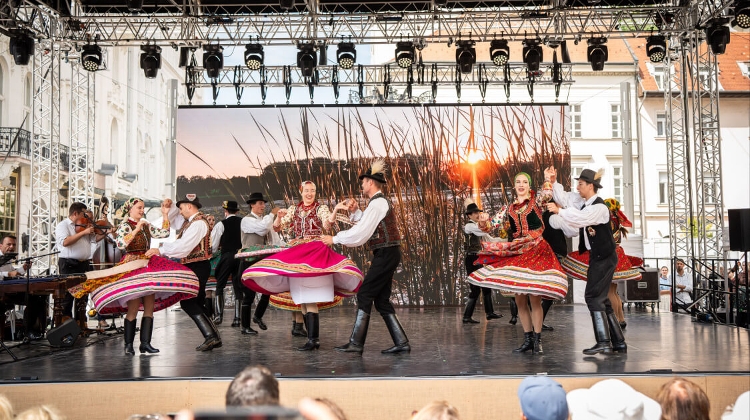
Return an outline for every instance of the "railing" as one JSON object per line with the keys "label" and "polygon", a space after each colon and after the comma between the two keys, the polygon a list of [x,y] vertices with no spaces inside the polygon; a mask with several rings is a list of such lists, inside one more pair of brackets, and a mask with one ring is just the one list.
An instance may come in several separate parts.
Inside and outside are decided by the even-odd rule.
{"label": "railing", "polygon": [[4,158],[6,155],[10,157],[19,157],[27,159],[30,159],[31,153],[31,133],[28,131],[23,129],[12,127],[0,127],[0,154],[1,154],[0,158]]}

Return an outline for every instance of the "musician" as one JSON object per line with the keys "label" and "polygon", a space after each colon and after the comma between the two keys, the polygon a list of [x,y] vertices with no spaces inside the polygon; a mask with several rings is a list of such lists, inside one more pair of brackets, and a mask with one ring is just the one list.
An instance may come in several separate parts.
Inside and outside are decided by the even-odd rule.
{"label": "musician", "polygon": [[[31,339],[41,337],[46,327],[47,308],[48,296],[37,296],[29,295],[28,307],[24,308],[24,320],[30,322],[27,325]],[[10,261],[0,267],[0,281],[12,277],[23,276],[31,267],[31,261],[27,261],[21,267],[15,268]],[[0,256],[7,254],[16,253],[17,237],[11,234],[5,234],[0,242]],[[25,303],[25,300],[18,303]],[[0,308],[1,311],[5,308]]]}
{"label": "musician", "polygon": [[[7,277],[15,277],[21,275],[25,275],[27,270],[31,267],[31,262],[26,262],[22,267],[16,268],[9,261],[4,265],[0,266],[0,279]],[[17,240],[16,236],[9,234],[4,235],[0,244],[0,256],[11,253],[16,253]]]}

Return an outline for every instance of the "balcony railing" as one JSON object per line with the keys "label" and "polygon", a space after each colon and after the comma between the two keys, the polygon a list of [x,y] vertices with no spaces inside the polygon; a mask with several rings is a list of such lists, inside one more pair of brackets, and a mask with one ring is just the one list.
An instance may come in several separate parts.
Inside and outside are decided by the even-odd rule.
{"label": "balcony railing", "polygon": [[0,153],[3,157],[7,156],[12,157],[19,157],[31,160],[30,159],[31,153],[31,133],[28,131],[23,129],[12,127],[0,127]]}

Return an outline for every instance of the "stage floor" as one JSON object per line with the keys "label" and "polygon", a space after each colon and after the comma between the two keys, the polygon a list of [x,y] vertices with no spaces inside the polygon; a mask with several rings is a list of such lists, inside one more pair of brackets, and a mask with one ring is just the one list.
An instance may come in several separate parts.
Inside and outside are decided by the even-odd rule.
{"label": "stage floor", "polygon": [[[220,326],[224,347],[203,354],[193,349],[203,341],[200,333],[187,315],[179,310],[166,310],[156,314],[152,344],[161,350],[157,355],[123,356],[123,335],[96,336],[78,340],[75,347],[46,354],[46,340],[12,349],[22,360],[15,363],[5,351],[0,353],[0,382],[15,383],[33,378],[33,382],[59,382],[144,379],[151,378],[231,378],[247,365],[258,364],[266,366],[283,378],[375,378],[485,376],[520,376],[544,372],[551,375],[606,375],[701,374],[747,374],[750,370],[750,333],[745,329],[692,322],[689,316],[642,309],[626,311],[628,353],[624,355],[587,357],[580,351],[594,343],[590,317],[585,305],[554,305],[546,321],[555,331],[543,333],[545,352],[543,356],[510,353],[523,339],[522,327],[508,324],[509,314],[505,304],[500,311],[505,317],[487,322],[480,306],[474,316],[481,324],[461,324],[462,308],[399,309],[398,315],[410,340],[412,353],[400,355],[382,355],[379,351],[391,346],[392,342],[381,317],[373,313],[364,355],[337,353],[332,347],[347,343],[356,311],[355,307],[341,307],[323,312],[321,318],[320,351],[298,352],[293,348],[303,344],[305,339],[290,336],[291,318],[289,312],[269,309],[264,319],[269,330],[259,332],[258,336],[246,336],[230,326],[231,318]],[[136,352],[139,339],[136,333]]]}

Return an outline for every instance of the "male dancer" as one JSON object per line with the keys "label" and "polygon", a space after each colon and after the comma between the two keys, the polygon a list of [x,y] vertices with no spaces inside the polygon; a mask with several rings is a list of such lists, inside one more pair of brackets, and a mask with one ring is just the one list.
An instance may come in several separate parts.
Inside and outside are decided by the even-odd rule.
{"label": "male dancer", "polygon": [[[368,329],[371,309],[373,304],[383,318],[395,345],[381,352],[385,354],[396,354],[411,351],[408,339],[396,315],[390,300],[393,276],[401,259],[400,245],[401,237],[398,229],[396,216],[390,201],[380,190],[386,183],[384,162],[378,159],[366,173],[359,176],[363,192],[369,199],[369,203],[364,212],[357,210],[351,218],[358,223],[349,230],[341,231],[334,236],[324,235],[320,239],[328,245],[339,244],[351,247],[361,246],[366,243],[373,253],[370,267],[357,294],[358,311],[352,333],[348,343],[335,349],[339,351],[362,353]],[[344,200],[335,207],[340,210],[350,209],[350,200]]]}
{"label": "male dancer", "polygon": [[213,320],[216,325],[221,324],[223,320],[224,306],[224,289],[230,276],[234,279],[237,275],[240,265],[240,260],[234,258],[234,256],[241,247],[241,231],[240,229],[241,219],[235,215],[239,212],[238,202],[234,201],[224,201],[222,205],[225,215],[225,219],[215,225],[211,232],[212,253],[221,249],[221,255],[215,270],[215,275],[217,283],[216,288],[216,303],[214,308],[216,316]]}
{"label": "male dancer", "polygon": [[555,215],[550,216],[550,226],[563,230],[568,236],[572,236],[577,228],[579,236],[579,251],[584,253],[588,248],[590,257],[585,294],[585,299],[591,314],[597,344],[582,351],[586,355],[603,354],[610,354],[614,352],[627,353],[627,347],[623,334],[610,302],[607,296],[618,260],[615,249],[615,244],[611,230],[609,209],[597,193],[601,186],[600,182],[602,171],[596,173],[589,169],[584,169],[577,180],[578,193],[564,191],[562,185],[556,182],[557,171],[550,167],[545,170],[545,179],[553,184],[553,194],[555,203],[548,203],[547,209]]}
{"label": "male dancer", "polygon": [[[481,267],[474,264],[477,258],[477,253],[482,250],[481,241],[495,242],[500,240],[483,231],[478,227],[477,222],[482,211],[472,199],[465,200],[465,215],[470,219],[464,226],[464,230],[465,238],[464,242],[465,256],[465,265],[467,276]],[[487,320],[502,318],[502,315],[494,313],[491,289],[469,284],[470,292],[462,320],[463,324],[475,324],[480,323],[472,318],[478,298],[481,292],[483,298],[484,308]]]}
{"label": "male dancer", "polygon": [[200,287],[197,297],[180,301],[180,306],[194,321],[204,337],[204,342],[196,347],[196,351],[208,351],[222,346],[222,342],[218,332],[212,321],[204,313],[205,290],[210,272],[211,245],[210,241],[211,229],[204,214],[199,210],[202,206],[196,194],[187,194],[184,199],[179,200],[176,204],[185,220],[179,230],[175,242],[160,243],[159,248],[153,248],[146,252],[145,256],[161,255],[167,258],[178,259],[180,263],[193,270],[199,280]]}

